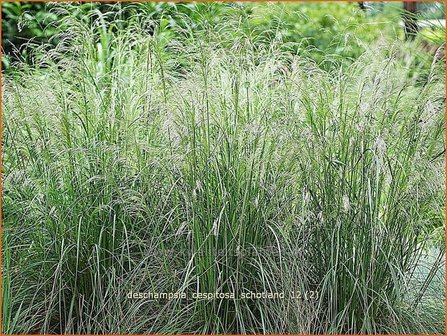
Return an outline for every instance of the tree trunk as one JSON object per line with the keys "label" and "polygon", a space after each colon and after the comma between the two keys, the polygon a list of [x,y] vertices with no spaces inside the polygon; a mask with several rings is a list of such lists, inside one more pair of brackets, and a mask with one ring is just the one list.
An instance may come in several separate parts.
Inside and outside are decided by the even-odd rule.
{"label": "tree trunk", "polygon": [[414,39],[419,29],[418,27],[416,14],[417,12],[417,2],[412,2],[406,1],[408,2],[403,2],[403,9],[404,7],[403,18],[404,24],[405,36],[407,40],[411,40]]}

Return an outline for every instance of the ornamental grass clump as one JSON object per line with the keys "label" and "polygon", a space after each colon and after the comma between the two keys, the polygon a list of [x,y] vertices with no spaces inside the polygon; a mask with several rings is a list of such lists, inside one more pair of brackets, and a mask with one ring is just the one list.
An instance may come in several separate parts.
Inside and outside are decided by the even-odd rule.
{"label": "ornamental grass clump", "polygon": [[[174,39],[167,28],[140,17],[122,30],[101,19],[90,23],[67,19],[58,49],[35,49],[35,66],[20,64],[3,81],[3,328],[5,333],[207,333],[441,333],[444,329],[444,292],[433,293],[444,286],[444,246],[432,233],[444,223],[444,61],[441,50],[425,62],[433,64],[423,80],[411,71],[414,60],[400,41],[372,47],[350,66],[326,71],[310,60],[284,50],[279,34],[266,45],[241,29],[238,19],[202,25],[196,30],[183,29]],[[135,298],[132,293],[177,293],[171,299]],[[255,298],[255,293],[283,293],[283,297]]]}

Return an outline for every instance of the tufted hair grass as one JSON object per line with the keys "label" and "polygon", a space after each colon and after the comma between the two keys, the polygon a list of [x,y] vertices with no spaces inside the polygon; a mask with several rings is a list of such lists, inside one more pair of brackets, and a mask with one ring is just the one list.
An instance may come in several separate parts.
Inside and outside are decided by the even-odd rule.
{"label": "tufted hair grass", "polygon": [[[19,65],[3,81],[3,329],[4,333],[209,333],[443,333],[445,324],[444,305],[444,285],[444,241],[433,243],[431,232],[444,224],[444,69],[442,51],[426,61],[433,65],[423,81],[412,72],[415,60],[401,42],[376,46],[348,67],[325,72],[309,61],[282,49],[280,36],[265,45],[240,29],[238,21],[226,20],[193,32],[186,28],[173,40],[168,29],[139,17],[125,29],[114,29],[102,19],[89,24],[68,18],[58,48],[50,51],[36,49],[34,66]],[[243,293],[248,292],[286,292],[285,299],[233,299],[155,300],[126,298],[129,292]],[[292,292],[318,296],[299,300],[287,297]]]}

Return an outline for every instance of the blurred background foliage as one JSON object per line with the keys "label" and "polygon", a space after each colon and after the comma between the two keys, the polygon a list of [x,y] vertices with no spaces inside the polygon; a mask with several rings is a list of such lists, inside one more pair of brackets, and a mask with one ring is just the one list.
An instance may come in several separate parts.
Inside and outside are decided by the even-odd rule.
{"label": "blurred background foliage", "polygon": [[[46,44],[50,48],[58,44],[58,32],[64,31],[64,17],[75,17],[81,20],[94,20],[100,18],[114,23],[110,29],[123,28],[141,15],[156,20],[163,28],[168,38],[173,38],[183,29],[194,29],[197,24],[207,22],[212,25],[224,20],[227,15],[244,15],[242,23],[246,31],[259,43],[266,43],[270,40],[279,36],[283,39],[285,48],[291,47],[294,52],[313,59],[323,68],[329,68],[337,64],[348,64],[362,54],[364,50],[374,42],[389,39],[405,39],[402,21],[403,2],[343,2],[283,3],[279,2],[267,3],[188,3],[158,2],[124,3],[103,2],[81,3],[76,6],[70,6],[65,10],[60,10],[60,4],[39,2],[3,2],[2,7],[2,62],[3,70],[8,71],[12,63],[18,60],[30,62],[29,53],[33,46]],[[417,37],[421,46],[420,52],[432,53],[445,42],[445,26],[435,22],[445,17],[445,4],[441,2],[418,3],[417,14],[419,22],[423,22],[422,28]],[[188,17],[188,27],[184,27],[184,16]]]}

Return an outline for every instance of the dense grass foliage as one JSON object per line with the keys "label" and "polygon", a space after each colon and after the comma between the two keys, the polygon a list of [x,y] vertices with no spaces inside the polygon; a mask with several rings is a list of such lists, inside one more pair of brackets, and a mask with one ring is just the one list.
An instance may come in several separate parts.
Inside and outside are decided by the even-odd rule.
{"label": "dense grass foliage", "polygon": [[[244,3],[230,2],[197,3],[185,2],[90,2],[84,3],[5,2],[1,4],[2,14],[2,64],[4,72],[14,68],[14,64],[18,61],[33,62],[33,48],[44,45],[53,49],[60,41],[58,32],[67,29],[64,18],[74,17],[86,23],[102,20],[111,23],[107,29],[123,29],[134,23],[134,19],[143,16],[156,20],[166,27],[171,37],[177,38],[180,31],[187,26],[192,30],[202,30],[204,21],[211,24],[221,21],[223,16],[244,13],[243,23],[240,28],[247,34],[269,39],[279,32],[286,48],[293,48],[294,53],[314,59],[321,67],[328,69],[339,63],[349,64],[366,50],[370,44],[380,39],[404,38],[404,30],[400,23],[404,14],[402,2],[366,3],[363,11],[357,2],[348,3],[314,2],[287,3],[277,2]],[[444,18],[445,5],[441,2],[418,3],[418,20]],[[442,44],[445,30],[434,26],[423,29],[417,37],[428,41],[436,47]],[[257,41],[262,43],[262,38]]]}
{"label": "dense grass foliage", "polygon": [[[3,78],[3,328],[5,333],[442,333],[444,329],[444,151],[444,61],[442,49],[423,60],[425,72],[421,73],[411,51],[418,46],[401,42],[374,44],[351,65],[325,72],[310,60],[284,50],[282,36],[273,32],[269,43],[261,43],[240,28],[241,20],[227,18],[211,26],[207,23],[193,31],[186,28],[174,39],[164,27],[140,18],[125,29],[110,29],[105,20],[97,20],[92,24],[66,17],[64,24],[71,28],[61,35],[58,47],[51,52],[35,49],[35,67],[23,64]],[[128,298],[128,292],[235,293],[235,298],[156,300]],[[285,298],[242,299],[242,292],[285,292]],[[290,299],[291,293],[301,293],[301,299]]]}

